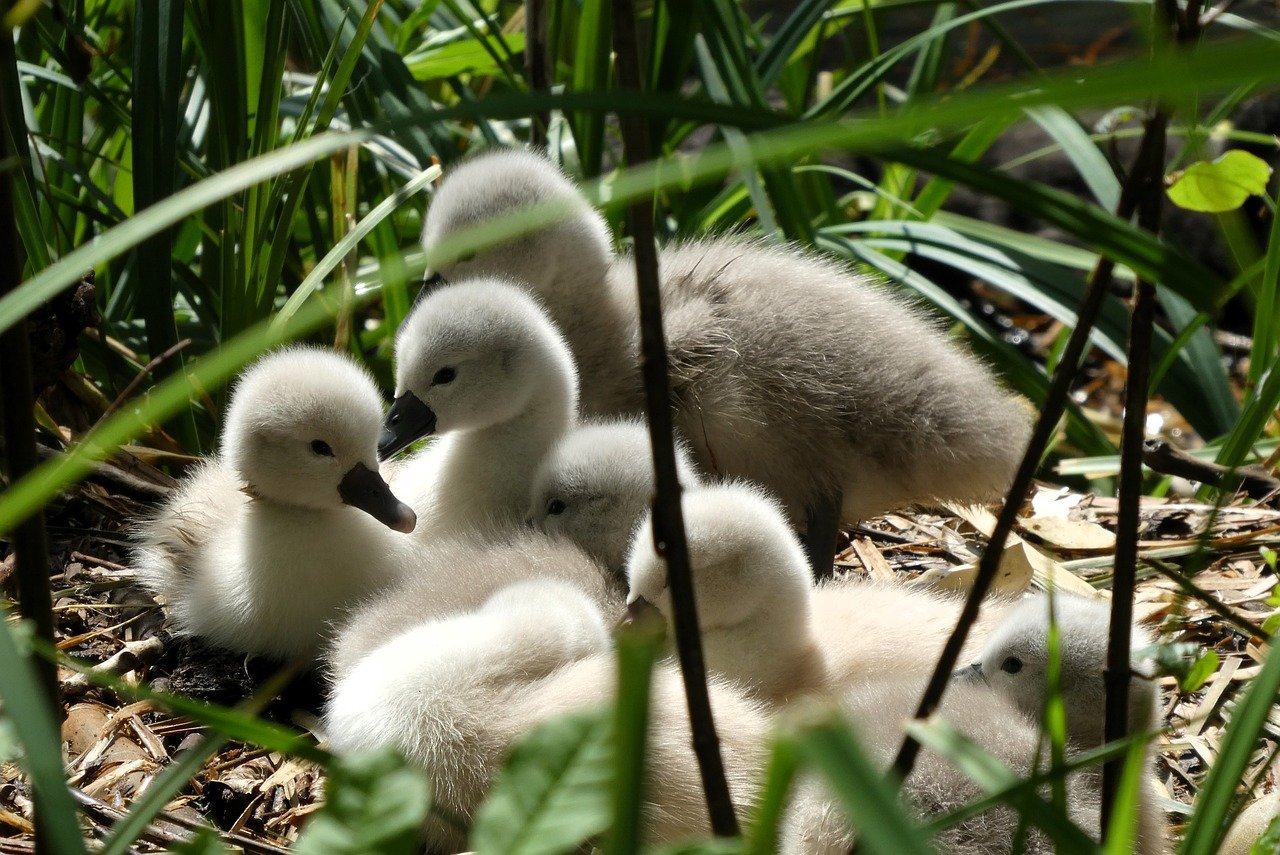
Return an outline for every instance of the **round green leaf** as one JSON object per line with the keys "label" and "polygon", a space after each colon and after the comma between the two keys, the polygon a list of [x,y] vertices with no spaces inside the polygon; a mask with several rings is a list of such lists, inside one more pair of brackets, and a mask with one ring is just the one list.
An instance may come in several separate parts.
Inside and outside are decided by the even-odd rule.
{"label": "round green leaf", "polygon": [[1254,155],[1242,150],[1232,150],[1212,161],[1197,161],[1179,173],[1174,174],[1167,192],[1172,202],[1185,209],[1213,213],[1225,212],[1239,208],[1249,196],[1264,193],[1273,170],[1266,162]]}

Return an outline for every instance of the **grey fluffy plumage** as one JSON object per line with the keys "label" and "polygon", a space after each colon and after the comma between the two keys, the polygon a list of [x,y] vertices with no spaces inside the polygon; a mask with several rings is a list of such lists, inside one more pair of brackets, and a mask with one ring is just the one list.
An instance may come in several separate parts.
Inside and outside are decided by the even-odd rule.
{"label": "grey fluffy plumage", "polygon": [[[1010,478],[1029,430],[1029,413],[1002,389],[985,366],[951,342],[923,312],[866,277],[812,253],[756,241],[718,237],[666,248],[661,255],[662,287],[678,427],[707,473],[756,480],[782,499],[796,519],[842,492],[841,518],[850,522],[915,500],[987,500],[999,494]],[[540,297],[572,346],[582,379],[582,413],[587,416],[634,413],[640,410],[634,273],[630,259],[615,256],[606,226],[572,183],[543,157],[526,151],[503,151],[474,158],[455,169],[444,181],[427,216],[423,240],[428,249],[448,242],[451,233],[532,204],[568,204],[573,216],[526,237],[441,268],[447,278],[500,274],[524,282]]]}

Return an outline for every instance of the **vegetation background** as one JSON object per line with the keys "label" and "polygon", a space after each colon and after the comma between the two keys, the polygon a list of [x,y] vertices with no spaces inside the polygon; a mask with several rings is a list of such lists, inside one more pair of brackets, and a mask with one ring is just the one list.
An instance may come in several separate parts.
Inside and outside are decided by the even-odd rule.
{"label": "vegetation background", "polygon": [[[122,561],[123,523],[216,442],[223,389],[240,367],[267,348],[303,336],[351,352],[390,387],[390,342],[426,269],[531,224],[499,224],[428,259],[416,247],[423,209],[441,172],[479,146],[547,143],[622,234],[625,202],[652,199],[660,241],[730,230],[801,243],[870,270],[929,306],[1045,414],[1044,449],[1030,458],[1042,477],[1093,497],[1114,495],[1127,393],[1131,508],[1102,520],[1134,549],[1127,566],[1178,580],[1178,636],[1259,660],[1221,681],[1220,658],[1193,652],[1170,679],[1216,735],[1190,769],[1178,818],[1181,852],[1211,852],[1269,754],[1280,659],[1268,658],[1277,518],[1253,503],[1235,468],[1258,461],[1274,469],[1280,424],[1280,218],[1276,218],[1280,12],[1268,3],[1122,0],[800,0],[794,3],[652,0],[636,10],[643,92],[620,91],[610,32],[630,6],[601,0],[22,0],[0,3],[0,318],[6,481],[0,504],[6,583],[28,621],[0,623],[1,752],[10,761],[0,793],[0,851],[30,851],[33,805],[43,852],[257,851],[408,852],[429,798],[422,782],[390,757],[337,763],[273,700],[283,677],[217,690],[182,682],[167,652],[151,646]],[[476,825],[481,851],[566,852],[593,838],[613,852],[640,851],[632,822],[651,639],[622,638],[618,710],[574,719],[533,735]],[[744,822],[744,837],[681,851],[769,851],[787,784],[808,765],[833,779],[874,852],[923,851],[928,833],[892,804],[844,725],[820,720],[780,735],[764,801]],[[1185,484],[1139,467],[1134,428],[1226,470],[1194,469],[1203,487],[1176,545],[1153,551],[1149,542],[1168,535],[1144,510]],[[931,724],[914,731],[1074,852],[1085,848],[1028,789]],[[60,688],[72,700],[88,693],[114,717],[71,757],[69,791],[53,705],[40,687],[61,656]],[[1112,550],[1069,561],[1070,544],[1045,560],[1131,602],[1133,585]],[[643,119],[657,161],[623,168],[618,115]],[[1210,581],[1226,566],[1263,594],[1225,604]],[[124,722],[149,753],[103,764]],[[1131,328],[1133,304],[1156,312],[1149,354]],[[260,762],[247,799],[219,774]],[[1139,196],[1151,206],[1168,188],[1165,217],[1131,216]],[[199,806],[221,832],[189,834]],[[1083,361],[1069,343],[1074,329],[1090,335]],[[262,799],[284,788],[284,802],[263,813]],[[67,655],[115,664],[90,670]],[[1124,852],[1122,832],[1102,844]]]}

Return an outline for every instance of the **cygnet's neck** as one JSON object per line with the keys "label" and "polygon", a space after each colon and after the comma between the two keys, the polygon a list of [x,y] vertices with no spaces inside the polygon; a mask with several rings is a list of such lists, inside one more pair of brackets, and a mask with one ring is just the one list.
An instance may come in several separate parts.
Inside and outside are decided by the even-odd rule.
{"label": "cygnet's neck", "polygon": [[808,601],[799,604],[781,603],[767,614],[759,612],[737,625],[705,633],[709,668],[748,687],[755,696],[774,703],[782,703],[801,695],[822,690],[828,681],[825,663],[815,636]]}
{"label": "cygnet's neck", "polygon": [[491,522],[503,527],[523,520],[535,470],[557,440],[567,432],[577,418],[576,381],[569,366],[556,366],[556,370],[549,370],[530,392],[526,406],[511,419],[481,428],[459,431],[441,438],[440,476],[437,483],[432,536],[454,529]]}

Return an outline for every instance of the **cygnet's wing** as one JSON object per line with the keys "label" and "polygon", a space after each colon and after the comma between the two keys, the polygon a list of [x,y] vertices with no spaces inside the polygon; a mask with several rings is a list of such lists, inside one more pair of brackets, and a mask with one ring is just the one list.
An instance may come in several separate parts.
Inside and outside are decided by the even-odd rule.
{"label": "cygnet's wing", "polygon": [[184,481],[172,497],[149,516],[138,522],[132,533],[136,544],[130,559],[142,585],[154,594],[172,600],[178,595],[192,572],[202,550],[208,548],[210,538],[231,532],[250,499],[238,478],[216,458],[204,463]]}
{"label": "cygnet's wing", "polygon": [[474,610],[496,592],[515,582],[532,578],[548,578],[566,581],[579,589],[609,617],[623,614],[624,594],[596,563],[571,544],[534,532],[511,535],[496,541],[472,540],[435,541],[423,550],[420,567],[402,584],[355,607],[347,621],[336,629],[327,659],[332,674],[337,678],[348,672],[361,658],[391,637],[426,621]]}

